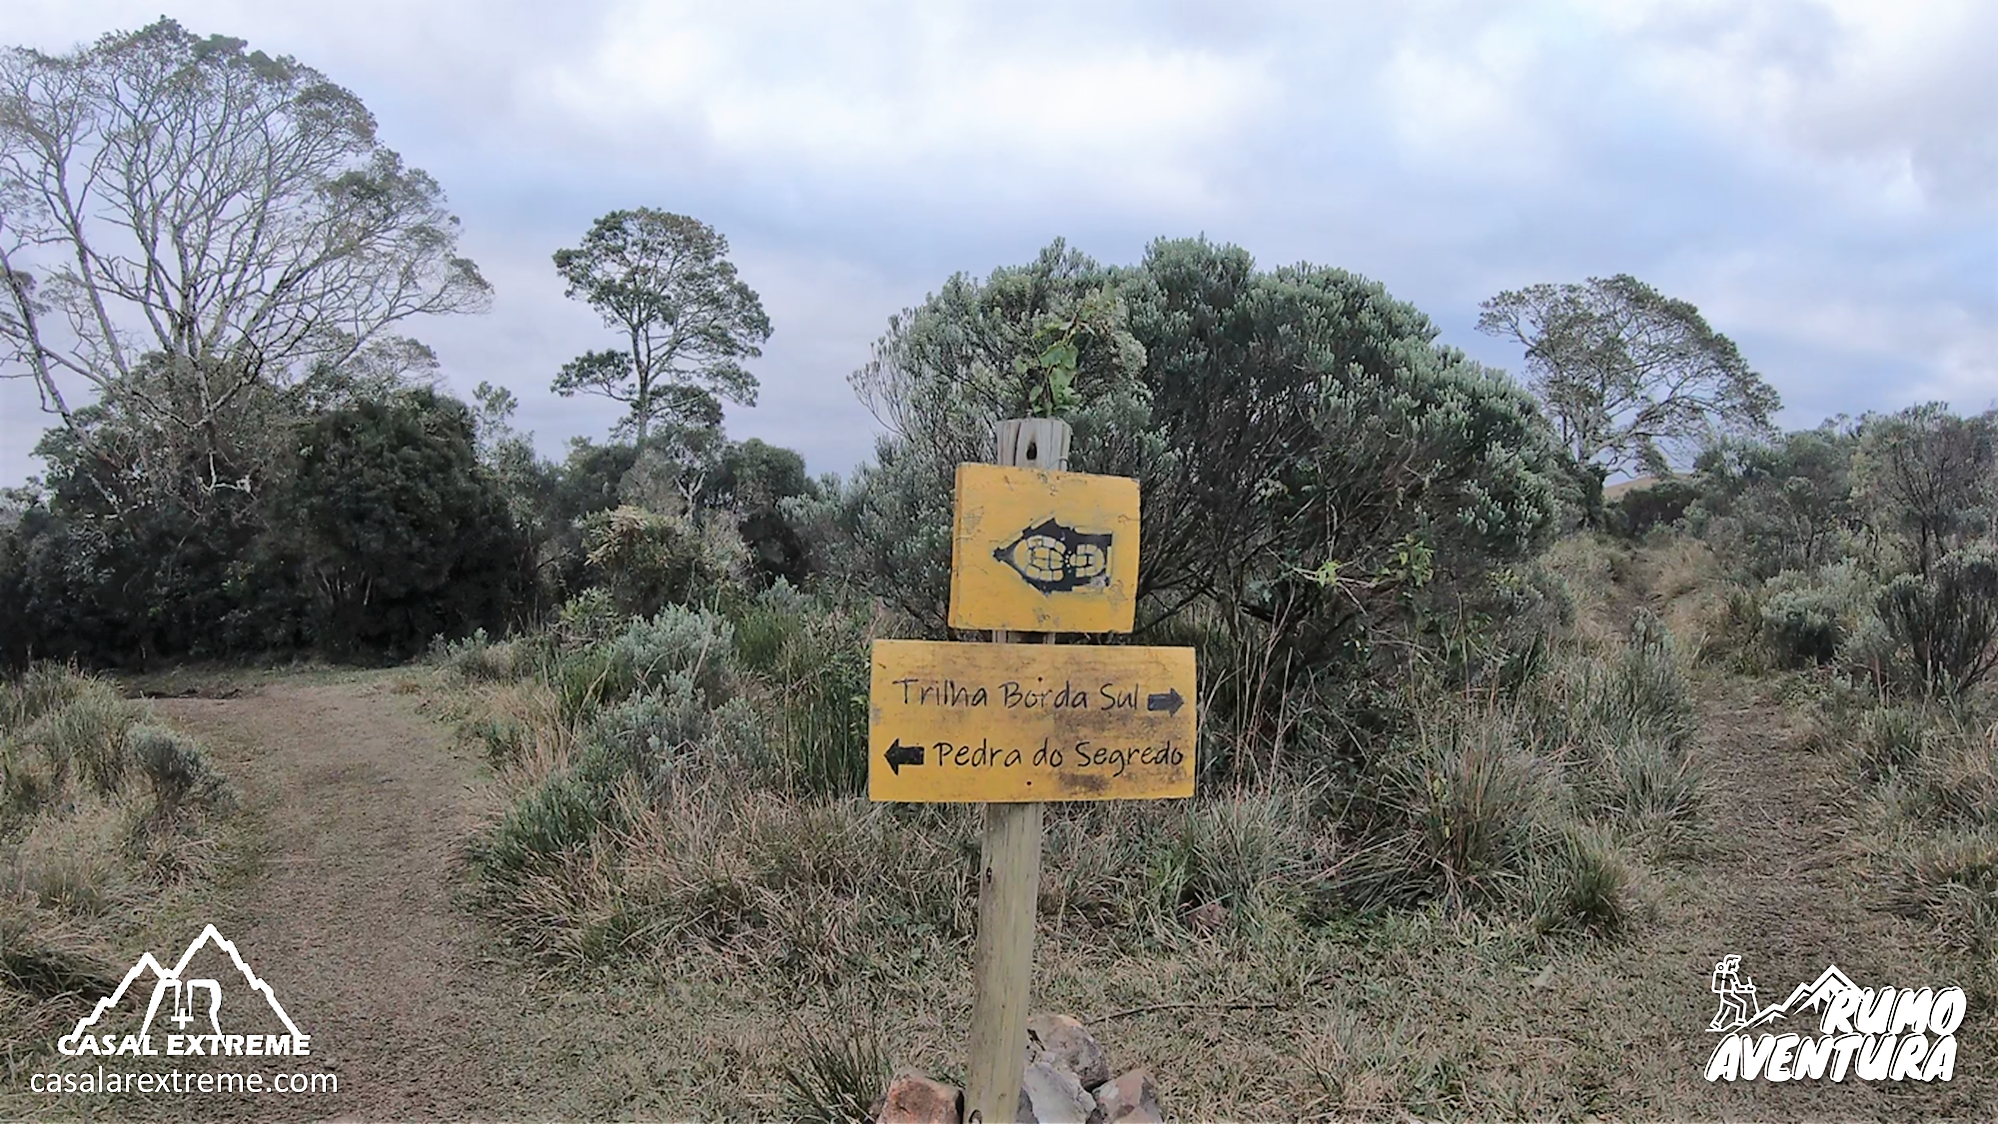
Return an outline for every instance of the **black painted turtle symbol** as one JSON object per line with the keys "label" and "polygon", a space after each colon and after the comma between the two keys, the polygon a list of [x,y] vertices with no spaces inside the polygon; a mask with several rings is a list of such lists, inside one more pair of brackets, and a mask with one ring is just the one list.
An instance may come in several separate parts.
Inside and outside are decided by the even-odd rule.
{"label": "black painted turtle symbol", "polygon": [[1051,517],[1039,524],[1026,528],[1010,543],[995,549],[994,558],[1012,567],[1029,584],[1044,593],[1063,592],[1086,588],[1099,588],[1109,585],[1109,559],[1113,536],[1109,533],[1085,533],[1060,524]]}

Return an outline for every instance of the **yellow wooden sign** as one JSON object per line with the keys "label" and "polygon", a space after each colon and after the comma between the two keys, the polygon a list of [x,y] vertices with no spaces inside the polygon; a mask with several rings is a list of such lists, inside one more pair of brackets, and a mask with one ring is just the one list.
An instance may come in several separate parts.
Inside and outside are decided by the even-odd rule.
{"label": "yellow wooden sign", "polygon": [[1006,644],[995,645],[886,640],[873,643],[870,703],[869,794],[872,800],[915,802],[1011,802],[1189,797],[1193,794],[1196,744],[1195,660],[1192,648]]}
{"label": "yellow wooden sign", "polygon": [[1138,575],[1139,489],[1134,479],[970,463],[958,465],[949,624],[955,628],[1061,632],[1128,632],[1133,629]]}

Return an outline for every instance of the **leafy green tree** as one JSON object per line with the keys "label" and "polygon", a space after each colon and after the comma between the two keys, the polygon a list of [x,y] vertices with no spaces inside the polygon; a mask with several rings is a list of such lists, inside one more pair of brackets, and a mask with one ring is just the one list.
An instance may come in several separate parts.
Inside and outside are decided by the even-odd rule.
{"label": "leafy green tree", "polygon": [[597,220],[577,247],[558,250],[553,257],[569,297],[585,301],[622,340],[618,348],[588,352],[564,366],[552,385],[559,395],[596,394],[627,405],[635,447],[643,452],[654,423],[663,417],[695,420],[710,407],[719,423],[719,400],[753,405],[758,385],[741,361],[757,357],[772,331],[757,294],[741,281],[728,257],[728,241],[713,228],[690,217],[648,208],[615,211]]}
{"label": "leafy green tree", "polygon": [[576,437],[562,463],[546,466],[534,516],[526,522],[535,537],[535,563],[540,590],[553,603],[559,603],[588,586],[587,544],[581,525],[591,515],[620,505],[624,481],[636,462],[636,451],[627,443],[598,444]]}
{"label": "leafy green tree", "polygon": [[1231,652],[1254,652],[1216,702],[1246,726],[1281,706],[1282,685],[1304,686],[1329,669],[1402,656],[1426,646],[1444,608],[1475,598],[1497,564],[1531,554],[1554,531],[1557,452],[1551,431],[1523,390],[1441,345],[1429,320],[1370,281],[1340,270],[1303,265],[1262,272],[1241,249],[1188,240],[1155,242],[1137,268],[1110,270],[1055,244],[1030,266],[998,270],[983,282],[957,276],[922,306],[896,317],[855,384],[892,431],[836,501],[844,531],[833,566],[933,631],[942,632],[948,587],[952,478],[956,462],[990,457],[993,421],[1030,407],[1040,372],[1013,359],[1038,356],[1040,327],[1090,301],[1115,300],[1116,328],[1087,338],[1077,357],[1074,469],[1138,477],[1143,501],[1139,633],[1167,629],[1191,606],[1227,631]]}
{"label": "leafy green tree", "polygon": [[1853,497],[1852,468],[1858,441],[1835,420],[1816,429],[1790,433],[1770,442],[1721,441],[1704,450],[1696,462],[1697,501],[1688,512],[1689,523],[1752,577],[1765,580],[1786,569],[1813,570],[1852,553],[1864,525]]}
{"label": "leafy green tree", "polygon": [[1478,326],[1486,334],[1513,339],[1524,348],[1530,383],[1563,440],[1579,461],[1612,470],[1639,467],[1651,472],[1667,472],[1674,449],[1697,446],[1722,434],[1765,435],[1781,400],[1776,392],[1749,367],[1730,338],[1714,331],[1692,304],[1668,297],[1634,278],[1623,274],[1579,284],[1543,284],[1503,292],[1484,302]]}
{"label": "leafy green tree", "polygon": [[314,640],[336,651],[366,648],[412,653],[437,634],[457,635],[479,626],[500,626],[525,587],[527,545],[518,534],[502,493],[477,462],[472,416],[463,405],[423,389],[323,414],[301,433],[298,468],[288,483],[286,535],[311,595]]}
{"label": "leafy green tree", "polygon": [[[1027,266],[997,270],[983,281],[959,274],[922,305],[891,318],[888,333],[875,344],[871,361],[849,379],[858,395],[890,432],[877,443],[875,462],[860,468],[840,503],[845,534],[831,548],[828,563],[928,627],[941,630],[947,598],[953,482],[958,463],[989,460],[994,451],[993,425],[999,419],[1029,415],[1047,375],[1034,361],[1045,352],[1044,326],[1070,320],[1084,302],[1113,298],[1120,323],[1123,315],[1116,276],[1057,240]],[[1078,432],[1076,468],[1134,463],[1127,441],[1145,439],[1144,350],[1126,330],[1079,335],[1070,389],[1081,394],[1064,412]]]}
{"label": "leafy green tree", "polygon": [[[37,537],[32,585],[45,612],[49,651],[105,664],[145,663],[155,654],[207,654],[296,644],[298,617],[286,609],[287,578],[272,573],[262,552],[269,484],[283,475],[291,423],[270,389],[249,388],[237,409],[242,439],[231,458],[168,441],[114,405],[95,403],[76,409],[69,426],[50,429],[36,449],[49,465],[46,518],[31,525]],[[132,381],[165,389],[170,382],[153,383],[154,364],[135,370]],[[222,488],[203,485],[211,475],[226,483]]]}
{"label": "leafy green tree", "polygon": [[721,458],[718,472],[710,484],[709,498],[716,504],[742,512],[776,508],[784,499],[817,494],[817,483],[807,475],[803,457],[793,450],[752,438],[730,445]]}
{"label": "leafy green tree", "polygon": [[720,459],[719,469],[710,484],[709,500],[733,513],[757,575],[766,583],[781,577],[796,587],[804,584],[809,568],[809,546],[786,512],[787,500],[817,501],[820,496],[819,484],[807,475],[803,457],[794,451],[752,438],[740,443],[731,443]]}
{"label": "leafy green tree", "polygon": [[482,310],[490,292],[474,265],[457,253],[457,226],[435,181],[382,144],[365,105],[312,68],[220,36],[200,37],[165,19],[61,55],[10,48],[0,58],[0,377],[28,378],[57,423],[37,450],[49,464],[47,497],[16,526],[24,585],[46,650],[106,663],[143,662],[151,653],[216,653],[306,643],[300,561],[276,532],[300,426],[318,414],[384,395],[436,364],[428,348],[400,334],[411,317]]}
{"label": "leafy green tree", "polygon": [[[502,492],[516,525],[538,545],[547,542],[557,531],[546,519],[551,510],[560,475],[559,467],[546,462],[535,453],[532,433],[519,432],[511,422],[519,404],[511,391],[482,380],[474,390],[471,404],[476,438],[475,445],[481,467]],[[548,558],[537,558],[538,565],[548,563]]]}

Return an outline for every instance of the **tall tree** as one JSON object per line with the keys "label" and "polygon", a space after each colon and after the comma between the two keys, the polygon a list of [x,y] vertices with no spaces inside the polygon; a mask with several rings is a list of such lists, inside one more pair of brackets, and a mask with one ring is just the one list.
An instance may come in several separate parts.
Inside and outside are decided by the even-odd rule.
{"label": "tall tree", "polygon": [[756,293],[738,278],[725,237],[697,219],[650,208],[615,211],[598,219],[577,247],[557,250],[553,261],[567,284],[566,295],[587,302],[623,340],[620,348],[588,352],[564,366],[552,385],[559,395],[596,394],[627,405],[636,446],[642,451],[655,418],[683,406],[719,399],[753,405],[758,383],[740,361],[758,356],[772,329]]}
{"label": "tall tree", "polygon": [[1733,342],[1711,328],[1693,304],[1668,297],[1631,276],[1622,274],[1578,284],[1543,284],[1502,292],[1483,303],[1478,328],[1489,335],[1512,338],[1524,346],[1530,383],[1577,460],[1611,470],[1638,466],[1654,472],[1669,468],[1672,453],[1722,434],[1766,435],[1781,399],[1746,363]]}
{"label": "tall tree", "polygon": [[[260,389],[286,391],[333,373],[375,372],[391,378],[430,361],[426,349],[394,334],[397,325],[418,314],[476,311],[490,293],[474,264],[456,253],[457,227],[434,180],[379,143],[373,118],[356,96],[292,59],[247,50],[242,39],[197,36],[164,18],[136,32],[115,33],[65,56],[16,47],[0,54],[0,331],[0,375],[33,379],[47,408],[78,434],[77,411],[89,396],[156,435],[154,443],[181,466],[148,466],[162,472],[206,466],[211,490],[241,479],[214,463],[227,460],[231,416]],[[190,461],[180,455],[191,444],[203,454]]]}
{"label": "tall tree", "polygon": [[1863,421],[1853,470],[1859,498],[1877,528],[1905,534],[1916,574],[1928,579],[1938,558],[1992,532],[1998,510],[1998,412],[1961,418],[1942,403],[1926,403],[1886,416],[1870,416]]}
{"label": "tall tree", "polygon": [[288,483],[283,534],[295,554],[309,599],[314,641],[329,649],[376,648],[409,653],[439,633],[453,635],[478,626],[498,626],[528,584],[529,546],[520,535],[503,492],[478,462],[474,417],[464,405],[424,387],[325,413],[299,432],[298,469]]}
{"label": "tall tree", "polygon": [[1204,598],[1303,628],[1297,602],[1311,600],[1329,638],[1401,593],[1399,554],[1421,543],[1439,570],[1477,571],[1489,560],[1526,555],[1552,531],[1551,434],[1524,391],[1435,341],[1430,320],[1367,279],[1340,270],[1305,265],[1260,271],[1247,251],[1198,239],[1156,241],[1136,269],[1109,270],[1056,242],[1029,266],[1000,269],[984,280],[955,276],[922,305],[896,317],[853,384],[890,430],[841,500],[851,530],[846,569],[916,619],[941,627],[949,587],[951,474],[957,462],[989,456],[992,421],[1030,408],[1046,372],[1014,358],[1044,354],[1041,325],[1071,322],[1085,303],[1115,297],[1116,317],[1081,342],[1072,469],[1135,476],[1143,483],[1145,540],[1138,574],[1146,627]]}

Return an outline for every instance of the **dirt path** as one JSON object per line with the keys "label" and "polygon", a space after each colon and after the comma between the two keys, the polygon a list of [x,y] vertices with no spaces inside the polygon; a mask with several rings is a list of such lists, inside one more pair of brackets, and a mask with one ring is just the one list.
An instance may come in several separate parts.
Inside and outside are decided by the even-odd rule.
{"label": "dirt path", "polygon": [[[1713,962],[1733,952],[1758,988],[1757,1003],[1776,1004],[1834,964],[1861,987],[1939,987],[1969,983],[1953,977],[1931,931],[1881,908],[1882,888],[1867,884],[1867,868],[1857,842],[1865,797],[1838,754],[1808,747],[1800,711],[1767,694],[1769,685],[1717,674],[1697,685],[1698,761],[1707,778],[1708,837],[1675,919],[1657,930],[1640,973],[1683,972],[1687,1011],[1674,1024],[1686,1032],[1680,1050],[1692,1073],[1681,1112],[1694,1119],[1829,1120],[1989,1119],[1987,1062],[1978,1056],[1993,1015],[1974,998],[1958,1040],[1957,1076],[1949,1083],[1826,1081],[1706,1083],[1701,1073],[1718,1037],[1705,1030],[1719,1003],[1708,990]],[[1784,1029],[1810,1035],[1817,1029],[1808,1019]],[[1658,599],[1639,593],[1632,608]]]}
{"label": "dirt path", "polygon": [[535,1116],[525,1101],[531,1076],[518,1046],[502,1053],[489,1049],[494,1033],[520,1022],[522,1005],[504,986],[505,975],[483,960],[477,927],[453,902],[453,859],[472,823],[473,764],[454,755],[440,726],[420,715],[384,678],[328,683],[276,683],[232,699],[164,699],[154,704],[165,718],[205,738],[221,766],[242,790],[260,825],[266,870],[235,909],[238,941],[314,1043],[313,1062],[338,1074],[340,1092],[286,1104],[285,1115],[326,1119],[495,1118]]}
{"label": "dirt path", "polygon": [[[1851,840],[1858,793],[1831,756],[1803,749],[1781,703],[1754,697],[1738,683],[1711,684],[1701,709],[1701,751],[1708,777],[1713,849],[1705,858],[1702,901],[1686,936],[1712,935],[1705,945],[1708,964],[1729,952],[1742,955],[1742,970],[1756,981],[1759,1004],[1781,1003],[1795,987],[1835,964],[1861,986],[1944,984],[1914,951],[1928,947],[1933,939],[1912,932],[1908,923],[1880,910],[1857,877]],[[1868,1083],[1849,1078],[1843,1082],[1720,1084],[1711,1087],[1716,1112],[1795,1120],[1906,1119],[1965,1112],[1967,1090],[1960,1084]],[[1704,1014],[1709,1018],[1719,998],[1703,996]],[[1699,1045],[1710,1050],[1716,1036],[1702,1035]],[[1793,1023],[1788,1030],[1816,1031]]]}

